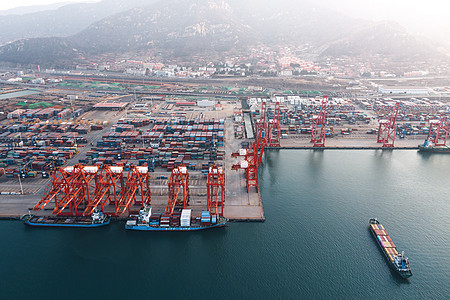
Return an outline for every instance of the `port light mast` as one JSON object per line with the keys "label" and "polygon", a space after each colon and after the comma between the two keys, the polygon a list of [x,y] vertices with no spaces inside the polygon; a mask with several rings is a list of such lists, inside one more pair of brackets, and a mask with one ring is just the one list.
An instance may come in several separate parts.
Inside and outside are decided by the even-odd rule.
{"label": "port light mast", "polygon": [[225,174],[223,168],[215,165],[210,168],[207,178],[207,209],[211,215],[216,215],[223,216],[224,203],[225,199]]}
{"label": "port light mast", "polygon": [[393,148],[394,146],[395,139],[396,133],[396,122],[400,104],[399,102],[396,102],[392,114],[389,118],[388,120],[380,120],[379,123],[378,137],[377,142],[382,143],[383,143],[383,148]]}
{"label": "port light mast", "polygon": [[311,140],[310,142],[314,143],[313,146],[316,147],[324,147],[325,145],[326,122],[327,104],[328,97],[327,96],[323,96],[320,109],[319,115],[315,116],[313,116],[312,123]]}
{"label": "port light mast", "polygon": [[443,117],[439,120],[430,120],[430,127],[428,135],[427,140],[435,146],[445,146],[446,144],[447,138],[450,132],[450,126],[449,122],[448,117]]}
{"label": "port light mast", "polygon": [[281,135],[281,128],[279,119],[280,115],[280,103],[276,101],[275,105],[275,109],[274,116],[270,121],[269,119],[268,130],[268,146],[271,147],[280,147]]}
{"label": "port light mast", "polygon": [[[169,198],[165,210],[165,215],[172,215],[174,211],[176,205],[182,205],[184,209],[189,205],[189,201],[190,197],[189,192],[189,175],[185,166],[179,166],[173,169],[168,183],[169,193]],[[180,190],[182,190],[181,201],[178,199],[180,194]]]}

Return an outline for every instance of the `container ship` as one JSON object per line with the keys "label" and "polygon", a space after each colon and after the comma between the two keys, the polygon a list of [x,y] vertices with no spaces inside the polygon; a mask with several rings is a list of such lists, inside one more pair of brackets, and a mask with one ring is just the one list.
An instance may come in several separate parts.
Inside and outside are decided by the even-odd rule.
{"label": "container ship", "polygon": [[23,215],[21,219],[26,225],[38,227],[74,227],[83,228],[98,227],[108,225],[110,222],[110,216],[106,216],[100,211],[94,211],[90,217],[77,217],[47,216],[37,216],[30,214]]}
{"label": "container ship", "polygon": [[404,255],[404,251],[400,254],[398,253],[396,248],[392,240],[386,232],[382,224],[375,218],[371,218],[369,221],[370,227],[369,225],[370,230],[390,264],[397,272],[400,276],[404,278],[408,278],[412,276],[412,274],[409,263],[408,258]]}
{"label": "container ship", "polygon": [[200,219],[192,217],[192,213],[191,209],[182,209],[180,214],[167,215],[155,214],[152,215],[151,207],[145,207],[139,211],[139,215],[130,217],[125,225],[125,229],[131,230],[154,231],[194,231],[227,226],[228,219],[221,216],[211,215],[209,211],[203,211]]}

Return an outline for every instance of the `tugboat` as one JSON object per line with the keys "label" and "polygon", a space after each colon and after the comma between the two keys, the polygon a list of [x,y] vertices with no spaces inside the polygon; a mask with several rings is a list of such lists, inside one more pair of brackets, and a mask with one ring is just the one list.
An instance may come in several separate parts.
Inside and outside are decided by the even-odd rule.
{"label": "tugboat", "polygon": [[371,218],[369,221],[369,228],[387,259],[392,267],[396,270],[399,275],[404,278],[408,278],[412,276],[412,274],[409,263],[408,258],[404,255],[404,251],[400,254],[398,253],[396,248],[392,240],[386,232],[383,226],[379,222],[376,218]]}
{"label": "tugboat", "polygon": [[227,226],[228,219],[221,216],[212,215],[207,211],[202,211],[202,218],[195,218],[191,217],[191,209],[181,209],[181,215],[177,216],[163,215],[158,214],[152,215],[151,207],[147,206],[140,210],[139,215],[132,216],[126,221],[125,229],[130,230],[153,231],[194,231]]}
{"label": "tugboat", "polygon": [[108,225],[110,222],[110,216],[105,216],[102,211],[95,210],[90,217],[86,216],[87,217],[47,216],[36,216],[29,213],[22,216],[21,219],[26,225],[37,227],[74,227],[83,228],[98,227]]}

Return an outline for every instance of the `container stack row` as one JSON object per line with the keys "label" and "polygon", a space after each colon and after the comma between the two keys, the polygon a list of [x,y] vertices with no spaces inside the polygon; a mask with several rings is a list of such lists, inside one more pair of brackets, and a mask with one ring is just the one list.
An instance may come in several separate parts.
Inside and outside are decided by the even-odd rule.
{"label": "container stack row", "polygon": [[371,228],[375,234],[378,241],[381,245],[384,251],[391,262],[393,262],[395,257],[399,254],[398,253],[396,247],[392,240],[386,232],[382,224],[370,224]]}

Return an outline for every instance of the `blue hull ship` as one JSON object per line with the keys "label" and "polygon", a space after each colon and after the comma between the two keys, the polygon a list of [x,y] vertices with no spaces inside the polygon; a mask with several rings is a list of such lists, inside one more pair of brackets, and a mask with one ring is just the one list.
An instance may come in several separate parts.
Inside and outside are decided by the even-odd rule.
{"label": "blue hull ship", "polygon": [[180,216],[151,215],[151,207],[146,207],[141,210],[137,216],[133,216],[128,220],[124,228],[128,230],[151,231],[195,231],[226,226],[228,219],[222,216],[210,215],[210,213],[206,211],[202,212],[202,218],[191,218],[191,209],[183,209]]}

